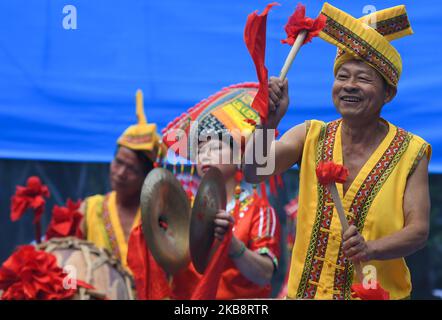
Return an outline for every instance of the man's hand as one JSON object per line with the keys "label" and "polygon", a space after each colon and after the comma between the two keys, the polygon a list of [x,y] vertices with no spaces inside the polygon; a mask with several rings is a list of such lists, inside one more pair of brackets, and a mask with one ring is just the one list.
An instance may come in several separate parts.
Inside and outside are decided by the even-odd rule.
{"label": "man's hand", "polygon": [[370,260],[371,251],[368,244],[362,236],[354,225],[351,225],[347,231],[343,235],[343,241],[342,245],[343,251],[345,256],[350,259],[354,262],[364,262]]}
{"label": "man's hand", "polygon": [[215,238],[221,241],[223,240],[224,236],[228,229],[230,224],[233,224],[234,220],[232,216],[224,210],[218,210],[220,211],[216,214],[214,222],[215,222],[215,229],[214,234]]}
{"label": "man's hand", "polygon": [[279,123],[286,112],[289,104],[288,85],[287,78],[283,81],[276,77],[271,77],[269,81],[269,111],[267,124],[268,128],[272,129],[276,129]]}

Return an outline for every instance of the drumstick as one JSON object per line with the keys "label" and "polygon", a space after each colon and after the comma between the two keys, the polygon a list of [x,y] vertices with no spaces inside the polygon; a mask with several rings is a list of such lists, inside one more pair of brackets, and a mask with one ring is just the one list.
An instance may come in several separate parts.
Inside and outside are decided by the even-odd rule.
{"label": "drumstick", "polygon": [[289,53],[281,70],[279,78],[280,80],[284,80],[291,66],[305,39],[307,35],[308,31],[306,30],[302,30],[298,35]]}
{"label": "drumstick", "polygon": [[[349,173],[347,168],[342,165],[337,164],[331,161],[326,162],[320,162],[316,169],[316,173],[319,183],[327,187],[330,192],[338,214],[342,228],[344,234],[349,228],[349,224],[346,217],[343,207],[336,185],[336,183],[344,183],[347,178]],[[353,263],[354,264],[357,277],[361,283],[363,279],[362,266],[360,262]]]}
{"label": "drumstick", "polygon": [[[348,230],[349,226],[343,207],[342,203],[337,190],[336,183],[332,183],[328,185],[328,186],[332,196],[333,201],[335,205],[341,224],[343,232],[344,233]],[[363,278],[362,266],[360,262],[359,261],[355,263],[354,262],[355,269],[359,282],[362,282]]]}

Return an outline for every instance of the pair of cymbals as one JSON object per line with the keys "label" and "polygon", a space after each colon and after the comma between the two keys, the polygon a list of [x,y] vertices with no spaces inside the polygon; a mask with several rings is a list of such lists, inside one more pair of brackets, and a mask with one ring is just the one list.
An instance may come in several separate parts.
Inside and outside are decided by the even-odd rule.
{"label": "pair of cymbals", "polygon": [[216,213],[221,209],[225,210],[226,204],[226,192],[223,177],[219,169],[213,167],[203,176],[191,211],[187,195],[180,183],[172,173],[162,168],[157,168],[151,171],[146,178],[142,187],[141,198],[142,227],[147,245],[158,264],[169,274],[174,274],[186,267],[191,260],[197,272],[203,273],[215,250],[214,244],[214,222]]}

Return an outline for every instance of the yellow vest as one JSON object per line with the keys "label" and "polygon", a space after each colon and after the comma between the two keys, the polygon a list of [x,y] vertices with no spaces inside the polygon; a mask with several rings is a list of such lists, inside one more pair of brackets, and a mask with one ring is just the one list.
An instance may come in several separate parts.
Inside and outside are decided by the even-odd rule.
{"label": "yellow vest", "polygon": [[[339,164],[343,163],[341,136],[341,120],[326,123],[315,120],[307,121],[307,132],[300,169],[300,188],[296,240],[293,248],[287,298],[300,299],[351,299],[351,286],[354,279],[353,265],[343,255],[341,249],[341,225],[329,191],[318,183],[315,173],[315,169],[320,160],[333,161]],[[342,184],[338,184],[338,189],[349,224],[355,224],[366,241],[378,239],[399,231],[404,227],[403,197],[408,177],[416,167],[420,159],[425,155],[429,158],[431,154],[431,147],[421,138],[382,120],[389,126],[388,134],[362,168],[344,196]],[[375,267],[377,279],[383,288],[389,291],[391,299],[400,299],[408,297],[411,292],[411,280],[409,271],[403,258],[390,260],[365,262],[364,266],[371,265]]]}
{"label": "yellow vest", "polygon": [[[127,254],[128,246],[120,220],[117,209],[116,200],[116,192],[112,191],[106,195],[95,195],[85,199],[86,234],[86,239],[92,242],[98,247],[108,249],[116,257],[120,260],[123,266],[129,271],[127,264]],[[132,229],[140,223],[141,214],[139,209],[135,217]]]}

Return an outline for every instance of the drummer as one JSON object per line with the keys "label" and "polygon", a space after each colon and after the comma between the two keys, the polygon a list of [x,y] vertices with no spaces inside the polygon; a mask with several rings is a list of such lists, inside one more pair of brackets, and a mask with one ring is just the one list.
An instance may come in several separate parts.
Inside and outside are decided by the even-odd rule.
{"label": "drummer", "polygon": [[156,124],[147,123],[144,112],[142,92],[138,89],[136,97],[136,112],[138,119],[138,123],[127,128],[117,141],[117,147],[114,158],[110,167],[110,180],[112,191],[104,195],[99,194],[86,198],[83,202],[81,207],[84,217],[81,228],[85,238],[99,247],[108,249],[118,258],[127,270],[127,243],[130,232],[134,226],[140,222],[140,197],[142,185],[147,174],[153,169],[157,154],[161,146],[160,137],[157,133]]}
{"label": "drummer", "polygon": [[[253,83],[225,89],[216,95],[223,94],[229,97],[227,102],[214,105],[206,102],[206,107],[197,109],[201,116],[197,118],[190,130],[189,141],[198,141],[197,155],[197,173],[202,178],[211,167],[217,167],[221,172],[225,181],[227,200],[226,210],[218,213],[215,220],[215,237],[221,241],[230,223],[233,223],[233,236],[229,251],[227,265],[221,275],[216,298],[223,299],[268,298],[271,293],[271,284],[272,277],[278,266],[280,239],[280,226],[277,214],[270,205],[263,208],[257,208],[254,200],[253,193],[240,187],[241,173],[238,166],[239,161],[234,161],[236,155],[241,156],[241,136],[237,132],[243,132],[246,139],[253,131],[255,121],[259,121],[258,114],[249,106],[257,89]],[[174,276],[172,298],[185,299],[189,297],[200,277],[191,264],[188,269]],[[235,198],[239,198],[239,213],[234,217]],[[230,124],[228,130],[225,122]],[[219,118],[220,113],[224,116]]]}

